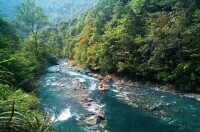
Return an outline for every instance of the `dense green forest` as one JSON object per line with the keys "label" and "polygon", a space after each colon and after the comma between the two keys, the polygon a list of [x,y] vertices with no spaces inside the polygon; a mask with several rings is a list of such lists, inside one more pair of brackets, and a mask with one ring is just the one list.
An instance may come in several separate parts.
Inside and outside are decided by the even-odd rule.
{"label": "dense green forest", "polygon": [[[0,131],[39,131],[48,131],[51,125],[51,122],[48,117],[40,112],[38,107],[39,101],[35,92],[37,85],[38,78],[40,77],[47,66],[57,63],[55,57],[61,57],[61,54],[59,53],[62,49],[59,42],[58,43],[59,38],[55,38],[56,40],[54,43],[48,43],[54,39],[54,34],[53,30],[57,30],[57,26],[55,24],[63,20],[73,20],[90,7],[95,4],[96,0],[84,1],[78,1],[66,0],[62,1],[52,0],[47,1],[41,0],[0,0]],[[60,50],[56,49],[60,48]]]}
{"label": "dense green forest", "polygon": [[[80,16],[81,13],[83,13],[89,8],[96,3],[96,0],[36,0],[37,4],[38,5],[42,7],[46,16],[47,16],[50,22],[54,23],[58,23],[63,20],[68,20],[73,19]],[[15,7],[19,5],[24,0],[0,0],[0,7],[1,13],[0,11],[0,16],[9,18],[12,21],[14,21],[15,15]]]}
{"label": "dense green forest", "polygon": [[50,21],[54,23],[58,23],[63,20],[70,20],[80,16],[80,14],[84,13],[86,10],[96,3],[97,0],[47,0],[38,0],[38,4],[43,8],[47,15]]}
{"label": "dense green forest", "polygon": [[[188,91],[195,91],[199,90],[200,76],[200,39],[199,35],[200,27],[200,2],[195,0],[181,0],[177,1],[171,0],[164,0],[160,1],[156,0],[99,0],[97,5],[77,20],[61,23],[56,30],[53,38],[59,38],[57,42],[61,43],[60,44],[57,49],[60,53],[60,47],[63,47],[62,54],[69,59],[74,60],[75,64],[80,64],[102,73],[102,74],[115,73],[122,76],[127,76],[133,79],[143,79],[166,84],[172,84],[177,90]],[[56,41],[55,39],[49,42],[50,43]]]}
{"label": "dense green forest", "polygon": [[20,4],[21,0],[0,0],[0,16],[2,17],[9,18],[13,20],[13,19],[15,16],[15,7]]}
{"label": "dense green forest", "polygon": [[[79,17],[80,14],[96,2],[95,0],[85,1],[78,1],[72,6],[73,0],[63,1],[56,2],[52,0],[48,1],[40,0],[42,4],[37,4],[35,0],[26,0],[22,3],[19,1],[10,1],[3,4],[1,0],[1,7],[9,7],[8,13],[1,8],[0,29],[0,131],[44,131],[49,129],[50,123],[48,118],[38,110],[38,99],[34,91],[37,85],[37,81],[44,69],[48,66],[56,63],[56,58],[66,58],[73,61],[74,65],[81,65],[86,67],[103,75],[112,74],[116,75],[144,81],[149,81],[164,84],[170,84],[177,90],[187,92],[200,92],[200,1],[196,0],[113,0],[99,0],[96,5]],[[15,18],[15,22],[11,22],[4,18],[5,17]],[[49,25],[48,17],[52,21],[59,24],[53,25]],[[37,6],[40,5],[44,8]]]}
{"label": "dense green forest", "polygon": [[[39,30],[47,20],[45,18],[42,8],[36,6],[35,1],[25,1],[25,3],[19,5],[16,10],[17,12],[16,16],[17,22],[16,24],[12,24],[7,21],[8,20],[0,17],[0,131],[35,131],[44,131],[49,128],[50,122],[48,118],[39,111],[38,106],[39,100],[36,96],[34,92],[36,84],[37,79],[42,72],[44,68],[52,64],[56,64],[56,59],[43,49],[43,43],[41,34]],[[31,18],[22,12],[27,12],[27,14],[34,13]],[[19,35],[23,34],[23,36]]]}

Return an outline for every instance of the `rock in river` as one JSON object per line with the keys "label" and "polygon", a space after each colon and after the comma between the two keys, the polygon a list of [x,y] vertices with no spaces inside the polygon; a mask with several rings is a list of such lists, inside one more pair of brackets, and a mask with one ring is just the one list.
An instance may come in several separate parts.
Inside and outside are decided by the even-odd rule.
{"label": "rock in river", "polygon": [[90,117],[89,117],[84,120],[84,122],[88,125],[94,125],[99,124],[101,120],[99,116],[95,115]]}
{"label": "rock in river", "polygon": [[99,127],[105,130],[106,128],[107,130],[107,125],[105,121],[102,121],[99,125]]}
{"label": "rock in river", "polygon": [[97,112],[96,115],[97,116],[102,120],[105,120],[105,116],[103,112]]}

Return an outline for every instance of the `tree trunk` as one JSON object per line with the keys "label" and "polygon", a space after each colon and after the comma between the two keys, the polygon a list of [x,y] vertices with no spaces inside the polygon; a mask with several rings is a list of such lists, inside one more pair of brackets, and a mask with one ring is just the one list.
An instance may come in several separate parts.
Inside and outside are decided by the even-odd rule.
{"label": "tree trunk", "polygon": [[37,37],[35,37],[35,45],[36,55],[38,52],[38,48]]}
{"label": "tree trunk", "polygon": [[37,55],[38,53],[38,46],[37,37],[37,33],[33,33],[33,37],[35,42],[35,51]]}

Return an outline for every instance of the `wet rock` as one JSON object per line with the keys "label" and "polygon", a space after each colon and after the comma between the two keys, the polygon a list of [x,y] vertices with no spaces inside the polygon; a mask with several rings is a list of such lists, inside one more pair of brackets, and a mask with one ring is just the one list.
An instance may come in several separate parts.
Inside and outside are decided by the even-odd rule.
{"label": "wet rock", "polygon": [[91,113],[90,112],[88,116],[94,116],[96,114],[92,112]]}
{"label": "wet rock", "polygon": [[128,102],[128,105],[133,107],[138,108],[139,106],[137,104],[130,102]]}
{"label": "wet rock", "polygon": [[89,117],[84,120],[84,122],[88,125],[95,125],[100,123],[101,121],[100,117],[99,117],[96,115]]}
{"label": "wet rock", "polygon": [[105,120],[105,116],[104,113],[99,111],[99,112],[96,113],[96,117],[97,115],[101,120]]}
{"label": "wet rock", "polygon": [[122,91],[124,89],[121,87],[116,87],[117,90]]}
{"label": "wet rock", "polygon": [[159,109],[159,111],[163,109],[164,109],[162,105],[158,104],[159,105],[153,105],[151,106],[147,105],[146,108],[152,111],[158,111]]}
{"label": "wet rock", "polygon": [[104,129],[107,129],[107,125],[105,121],[102,121],[99,125],[100,128],[105,130],[103,131],[105,132],[106,130]]}
{"label": "wet rock", "polygon": [[168,104],[158,103],[160,104],[149,106],[151,105],[148,105],[144,108],[146,108],[153,111],[163,111],[164,109],[164,111],[168,110],[171,106],[171,105],[167,103]]}
{"label": "wet rock", "polygon": [[87,106],[91,106],[91,102],[88,102],[84,104]]}
{"label": "wet rock", "polygon": [[159,110],[159,107],[157,106],[153,106],[148,108],[153,111]]}
{"label": "wet rock", "polygon": [[153,106],[155,105],[152,106],[148,105],[146,106],[145,107],[145,108],[153,111],[158,110],[158,106]]}
{"label": "wet rock", "polygon": [[92,73],[88,72],[90,73],[85,73],[89,76],[92,76]]}
{"label": "wet rock", "polygon": [[90,98],[89,98],[85,101],[87,102],[91,102],[94,101]]}
{"label": "wet rock", "polygon": [[99,77],[99,81],[100,79],[102,82],[103,78],[104,77]]}
{"label": "wet rock", "polygon": [[120,83],[121,85],[125,85],[125,81],[123,80],[121,80]]}
{"label": "wet rock", "polygon": [[65,85],[61,85],[61,87],[65,87]]}
{"label": "wet rock", "polygon": [[123,98],[127,101],[130,101],[129,97],[126,96],[126,97]]}
{"label": "wet rock", "polygon": [[85,74],[89,75],[90,73],[91,75],[91,71],[88,69],[84,69]]}

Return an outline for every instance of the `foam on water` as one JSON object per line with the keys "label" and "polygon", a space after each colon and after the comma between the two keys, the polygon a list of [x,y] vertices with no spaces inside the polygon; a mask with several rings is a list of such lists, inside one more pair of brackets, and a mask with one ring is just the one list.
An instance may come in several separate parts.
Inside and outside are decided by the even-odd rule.
{"label": "foam on water", "polygon": [[113,89],[110,90],[116,93],[119,93],[119,90]]}
{"label": "foam on water", "polygon": [[90,85],[89,90],[93,91],[97,89],[97,84],[95,83],[91,83],[91,87]]}
{"label": "foam on water", "polygon": [[71,71],[67,71],[68,74],[74,76],[79,76],[80,74],[76,72]]}
{"label": "foam on water", "polygon": [[84,78],[77,78],[81,83],[82,81],[82,83],[86,81]]}
{"label": "foam on water", "polygon": [[116,94],[116,96],[120,98],[124,97],[124,96],[120,94]]}
{"label": "foam on water", "polygon": [[92,80],[97,80],[95,81],[99,80],[93,77],[88,76],[77,72],[70,71],[66,71],[66,73],[72,76],[76,76],[87,79]]}
{"label": "foam on water", "polygon": [[51,72],[55,72],[58,68],[58,66],[53,66],[48,68],[47,67],[47,71]]}
{"label": "foam on water", "polygon": [[71,110],[70,112],[70,107],[69,107],[65,109],[64,109],[59,116],[55,119],[55,118],[56,117],[52,117],[53,121],[54,119],[57,121],[63,121],[69,119],[71,116],[72,118]]}
{"label": "foam on water", "polygon": [[53,86],[60,86],[61,84],[62,83],[55,82],[50,84]]}
{"label": "foam on water", "polygon": [[111,89],[111,91],[115,93],[115,96],[119,99],[123,98],[124,97],[129,93],[125,92],[120,92],[119,90],[115,89]]}
{"label": "foam on water", "polygon": [[95,102],[94,101],[90,107],[89,106],[87,110],[94,113],[98,111],[101,111],[102,108],[105,107],[105,104],[102,104],[100,105]]}
{"label": "foam on water", "polygon": [[88,76],[86,75],[80,74],[81,76],[87,79],[98,81],[99,80],[93,77]]}

